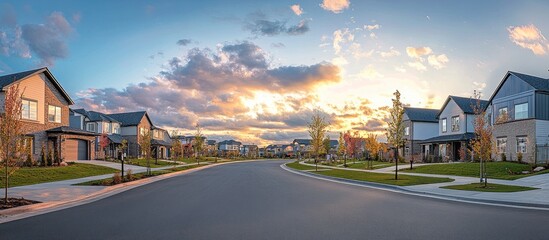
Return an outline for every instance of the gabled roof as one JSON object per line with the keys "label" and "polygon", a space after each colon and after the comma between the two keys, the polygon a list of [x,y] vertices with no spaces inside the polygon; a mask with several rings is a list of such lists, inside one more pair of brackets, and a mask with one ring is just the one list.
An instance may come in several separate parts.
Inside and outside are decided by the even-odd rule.
{"label": "gabled roof", "polygon": [[46,130],[47,133],[63,133],[79,135],[95,136],[99,136],[100,134],[95,133],[82,130],[77,128],[73,128],[68,126],[63,126],[59,127]]}
{"label": "gabled roof", "polygon": [[242,143],[234,140],[227,140],[219,142],[219,145],[242,145]]}
{"label": "gabled roof", "polygon": [[109,134],[111,135],[107,135],[108,139],[112,142],[117,144],[121,144],[123,139],[121,135],[119,134]]}
{"label": "gabled roof", "polygon": [[121,126],[137,126],[140,122],[143,117],[145,115],[151,124],[151,126],[154,126],[148,115],[146,111],[140,111],[136,112],[119,113],[111,114],[106,115],[116,120],[121,123]]}
{"label": "gabled roof", "polygon": [[[465,114],[475,114],[474,108],[472,107],[477,105],[476,99],[472,98],[461,97],[455,96],[450,95],[445,102],[440,110],[437,115],[437,119],[446,107],[450,100],[453,100],[458,106]],[[480,100],[480,109],[485,110],[488,105],[489,101],[485,100]]]}
{"label": "gabled roof", "polygon": [[44,73],[51,81],[54,87],[58,90],[68,103],[69,105],[73,105],[74,103],[73,101],[67,93],[62,87],[46,66],[42,68],[27,71],[10,74],[8,75],[0,76],[0,88],[4,90],[7,87],[13,84],[25,79],[29,77],[37,74]]}
{"label": "gabled roof", "polygon": [[293,142],[294,144],[297,143],[300,145],[310,145],[311,141],[311,139],[294,139]]}
{"label": "gabled roof", "polygon": [[490,103],[503,85],[504,83],[511,74],[517,77],[525,82],[537,90],[548,91],[549,91],[549,79],[546,79],[529,75],[511,71],[508,71],[504,76],[500,83],[492,94],[492,95],[489,100]]}
{"label": "gabled roof", "polygon": [[92,111],[87,111],[84,109],[72,109],[72,111],[80,114],[88,118],[89,120],[90,121],[95,122],[99,121],[106,122],[120,122],[115,119],[111,117],[106,114],[100,112]]}
{"label": "gabled roof", "polygon": [[424,140],[419,141],[417,142],[421,144],[424,143],[439,143],[443,142],[462,141],[468,141],[474,138],[476,134],[472,133],[463,133],[463,134],[443,135],[434,137]]}
{"label": "gabled roof", "polygon": [[436,109],[419,108],[405,107],[404,106],[404,110],[406,114],[411,121],[420,122],[433,122],[438,123],[437,116],[440,110]]}
{"label": "gabled roof", "polygon": [[207,140],[206,144],[207,142],[207,145],[216,145],[217,144],[216,140]]}

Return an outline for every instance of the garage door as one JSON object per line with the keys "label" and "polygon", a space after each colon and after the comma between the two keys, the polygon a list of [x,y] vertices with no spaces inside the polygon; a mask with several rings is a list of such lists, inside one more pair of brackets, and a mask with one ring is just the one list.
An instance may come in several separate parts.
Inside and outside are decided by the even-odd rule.
{"label": "garage door", "polygon": [[71,160],[88,160],[88,143],[86,140],[72,139],[67,139],[65,145],[65,152],[66,160],[70,161]]}

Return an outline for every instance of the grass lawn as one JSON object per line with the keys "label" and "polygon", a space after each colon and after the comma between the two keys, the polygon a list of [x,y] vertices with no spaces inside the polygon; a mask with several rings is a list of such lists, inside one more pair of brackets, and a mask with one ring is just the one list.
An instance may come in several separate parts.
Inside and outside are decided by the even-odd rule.
{"label": "grass lawn", "polygon": [[516,192],[534,190],[539,188],[525,187],[521,186],[505,185],[489,183],[485,189],[484,184],[478,183],[472,183],[470,184],[459,185],[447,186],[441,187],[441,188],[457,190],[471,191],[488,192]]}
{"label": "grass lawn", "polygon": [[[312,173],[328,176],[348,179],[371,182],[387,184],[392,185],[402,186],[406,186],[424,184],[438,183],[445,182],[452,182],[454,179],[444,178],[427,177],[417,176],[413,176],[399,175],[398,180],[394,180],[394,174],[373,173],[369,172],[361,172],[357,171],[345,170],[332,169],[330,170],[325,170],[316,172],[312,171]],[[299,170],[314,170],[314,167],[300,165],[297,163],[290,163],[286,166]]]}
{"label": "grass lawn", "polygon": [[[150,166],[151,168],[155,168],[169,166],[175,165],[173,163],[173,161],[166,161],[158,160],[157,164],[155,164],[155,159],[150,159]],[[135,165],[145,167],[147,166],[147,160],[145,159],[130,159],[130,160],[125,163],[127,163],[133,165]]]}
{"label": "grass lawn", "polygon": [[[480,167],[480,163],[457,163],[453,164],[438,164],[415,167],[413,170],[405,169],[399,171],[432,174],[437,174],[461,176],[474,177],[479,177]],[[491,178],[507,180],[513,180],[538,174],[549,173],[549,170],[545,170],[537,173],[529,174],[511,174],[507,171],[518,172],[527,171],[531,170],[530,165],[511,162],[487,162],[487,172],[488,178]]]}
{"label": "grass lawn", "polygon": [[[182,166],[174,168],[164,169],[162,170],[152,171],[150,176],[145,175],[145,173],[139,173],[133,174],[132,179],[132,181],[154,176],[162,175],[165,174],[175,172],[186,170],[199,167],[205,166],[207,164],[199,164],[201,165],[196,165]],[[73,185],[86,186],[108,186],[113,185],[112,182],[112,178],[106,178],[104,179],[96,180],[75,184]]]}
{"label": "grass lawn", "polygon": [[[315,167],[313,166],[309,166],[300,164],[297,162],[290,162],[292,163],[288,163],[285,165],[293,169],[300,170],[315,170]],[[322,169],[322,165],[318,164],[318,169]]]}
{"label": "grass lawn", "polygon": [[113,173],[117,171],[116,169],[100,166],[88,164],[75,163],[62,167],[34,167],[30,168],[26,167],[18,169],[10,178],[10,187],[28,185],[49,182],[66,180]]}
{"label": "grass lawn", "polygon": [[[389,167],[394,166],[395,164],[390,162],[372,161],[371,163],[373,167],[373,169],[377,169]],[[362,162],[357,162],[353,164],[351,161],[350,165],[348,161],[348,166],[349,168],[360,169],[366,169],[367,165],[368,167],[368,162],[366,161],[360,161]],[[400,163],[399,165],[401,165]]]}

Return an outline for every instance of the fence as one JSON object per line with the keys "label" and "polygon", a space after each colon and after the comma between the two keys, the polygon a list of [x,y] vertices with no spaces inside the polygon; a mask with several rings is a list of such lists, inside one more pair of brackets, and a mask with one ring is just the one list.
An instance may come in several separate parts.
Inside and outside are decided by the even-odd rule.
{"label": "fence", "polygon": [[536,164],[546,164],[549,160],[549,145],[536,145]]}

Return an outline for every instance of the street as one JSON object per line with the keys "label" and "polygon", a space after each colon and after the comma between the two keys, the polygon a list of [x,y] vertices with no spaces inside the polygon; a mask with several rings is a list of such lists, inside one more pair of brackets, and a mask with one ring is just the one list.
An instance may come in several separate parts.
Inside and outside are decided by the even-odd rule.
{"label": "street", "polygon": [[205,239],[547,239],[549,230],[546,226],[549,221],[549,212],[545,211],[510,208],[446,201],[341,184],[305,177],[288,172],[278,167],[285,161],[261,161],[223,165],[149,184],[85,205],[11,222],[0,224],[0,239]]}

